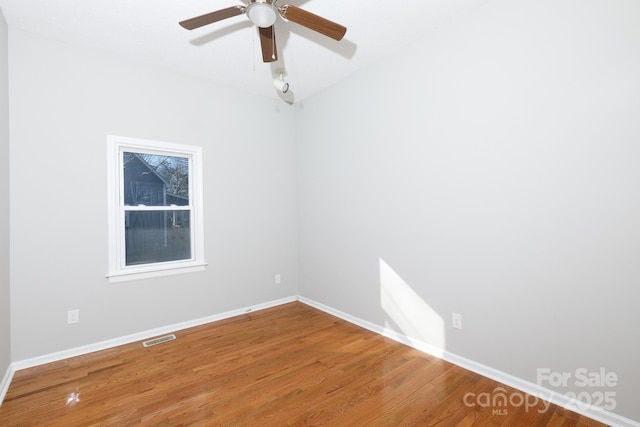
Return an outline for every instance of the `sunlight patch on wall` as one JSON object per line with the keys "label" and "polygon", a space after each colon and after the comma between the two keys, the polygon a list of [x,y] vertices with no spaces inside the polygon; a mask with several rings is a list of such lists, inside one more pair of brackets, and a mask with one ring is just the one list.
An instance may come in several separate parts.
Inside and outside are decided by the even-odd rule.
{"label": "sunlight patch on wall", "polygon": [[393,326],[386,321],[385,327],[393,329],[394,324],[405,335],[411,339],[415,339],[434,347],[444,350],[446,346],[445,331],[445,323],[442,317],[423,300],[421,296],[394,271],[384,260],[379,258],[380,276],[381,306],[393,323]]}

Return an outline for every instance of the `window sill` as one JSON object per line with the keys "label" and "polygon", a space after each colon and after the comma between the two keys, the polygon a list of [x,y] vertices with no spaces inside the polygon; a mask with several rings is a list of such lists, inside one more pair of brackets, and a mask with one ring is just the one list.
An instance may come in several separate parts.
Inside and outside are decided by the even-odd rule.
{"label": "window sill", "polygon": [[152,269],[142,268],[140,269],[123,271],[107,274],[108,283],[115,283],[127,281],[175,275],[203,271],[208,264],[206,263],[194,263],[184,264],[173,266],[164,266],[160,269],[156,268]]}

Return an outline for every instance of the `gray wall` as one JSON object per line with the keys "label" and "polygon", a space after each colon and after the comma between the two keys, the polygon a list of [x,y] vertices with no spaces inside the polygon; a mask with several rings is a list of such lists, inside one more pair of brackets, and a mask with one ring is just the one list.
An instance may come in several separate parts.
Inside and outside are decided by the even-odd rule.
{"label": "gray wall", "polygon": [[[618,375],[616,413],[640,421],[637,399],[640,382],[637,302],[640,298],[640,189],[640,79],[640,3],[632,0],[515,2],[502,0],[493,2],[430,33],[406,49],[298,105],[296,121],[298,142],[299,268],[301,295],[313,300],[535,383],[537,368],[572,372],[581,367],[595,372],[601,368]],[[463,315],[463,330],[450,327],[452,311]]]}
{"label": "gray wall", "polygon": [[[297,247],[295,193],[295,152],[293,132],[293,110],[289,105],[217,86],[101,52],[68,45],[10,28],[9,79],[11,139],[11,226],[12,358],[16,361],[220,313],[297,294]],[[205,217],[205,256],[209,265],[205,272],[112,284],[107,283],[107,227],[106,138],[107,134],[203,146]],[[80,323],[66,325],[66,311],[80,309]],[[282,274],[282,284],[274,284],[275,273]]]}
{"label": "gray wall", "polygon": [[8,204],[9,186],[9,121],[8,88],[8,38],[7,25],[0,9],[0,175],[0,192],[5,198],[4,209],[0,209],[0,343],[0,381],[5,374],[11,362],[10,323],[10,290],[9,245],[10,225]]}

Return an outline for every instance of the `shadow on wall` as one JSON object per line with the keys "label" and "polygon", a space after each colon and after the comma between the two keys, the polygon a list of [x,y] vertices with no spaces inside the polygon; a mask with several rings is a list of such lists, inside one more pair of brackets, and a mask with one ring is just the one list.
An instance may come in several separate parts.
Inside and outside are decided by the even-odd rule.
{"label": "shadow on wall", "polygon": [[[379,261],[380,277],[380,294],[381,306],[387,316],[385,320],[385,328],[398,331],[411,339],[417,340],[439,349],[443,352],[446,348],[445,325],[443,318],[394,271],[381,257]],[[442,358],[442,354],[434,354],[434,355]]]}

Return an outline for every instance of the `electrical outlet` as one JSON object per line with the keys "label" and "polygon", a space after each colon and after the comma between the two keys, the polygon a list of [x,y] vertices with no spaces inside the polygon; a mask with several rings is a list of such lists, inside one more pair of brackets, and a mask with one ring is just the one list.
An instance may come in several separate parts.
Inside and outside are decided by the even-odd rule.
{"label": "electrical outlet", "polygon": [[274,280],[275,284],[281,284],[281,274],[276,274]]}
{"label": "electrical outlet", "polygon": [[462,329],[462,315],[457,313],[452,313],[452,327],[458,329]]}
{"label": "electrical outlet", "polygon": [[75,309],[77,310],[70,310],[67,312],[68,316],[67,318],[68,322],[68,324],[74,324],[79,322],[79,310]]}

